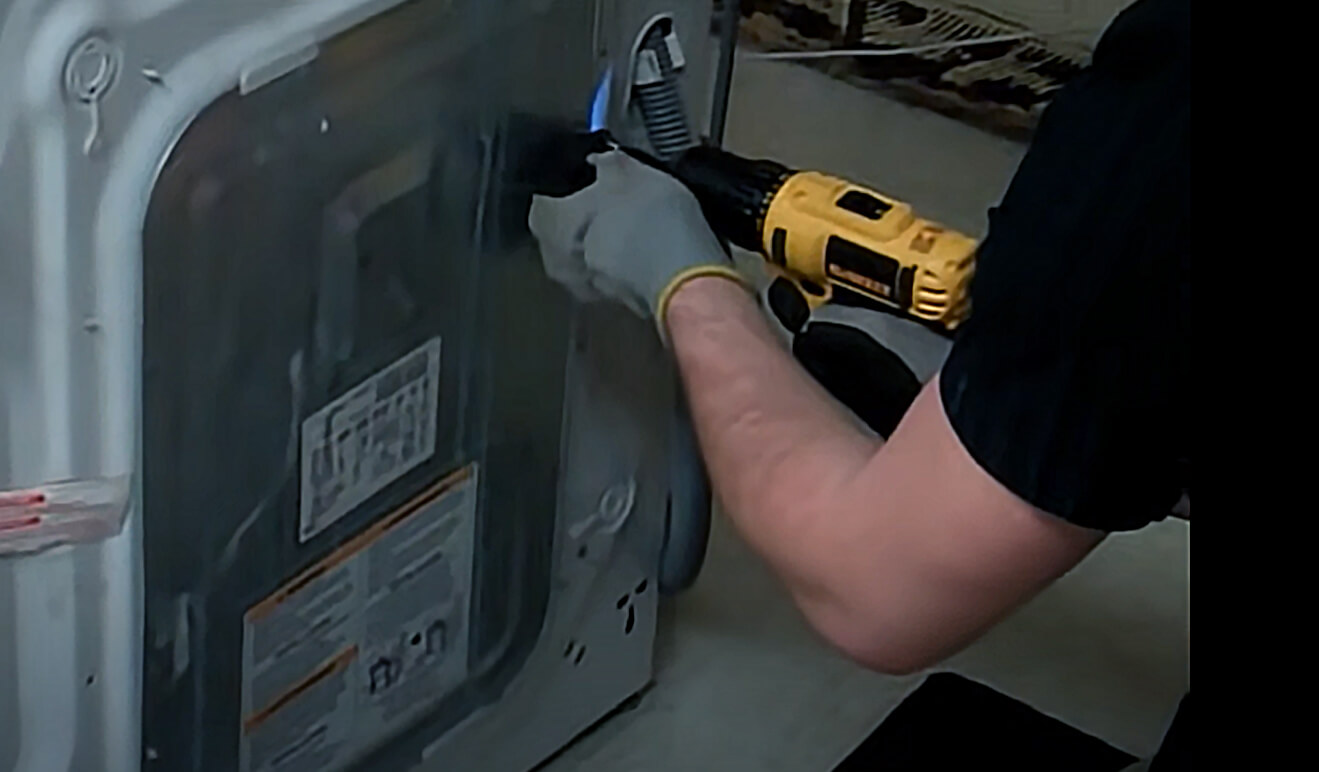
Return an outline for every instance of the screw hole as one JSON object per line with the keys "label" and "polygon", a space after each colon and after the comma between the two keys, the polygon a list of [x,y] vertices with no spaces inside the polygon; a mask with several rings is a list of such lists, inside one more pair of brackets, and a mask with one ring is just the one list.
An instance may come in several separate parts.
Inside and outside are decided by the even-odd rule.
{"label": "screw hole", "polygon": [[94,674],[87,676],[85,682],[86,686],[90,687],[95,684],[96,678]]}
{"label": "screw hole", "polygon": [[421,637],[420,633],[414,633],[411,639],[411,644],[414,646],[420,645],[421,641]]}
{"label": "screw hole", "polygon": [[586,545],[579,546],[577,553],[577,557],[580,559],[585,559],[588,554],[588,549]]}
{"label": "screw hole", "polygon": [[571,656],[574,650],[576,645],[575,641],[569,640],[563,654],[564,658]]}

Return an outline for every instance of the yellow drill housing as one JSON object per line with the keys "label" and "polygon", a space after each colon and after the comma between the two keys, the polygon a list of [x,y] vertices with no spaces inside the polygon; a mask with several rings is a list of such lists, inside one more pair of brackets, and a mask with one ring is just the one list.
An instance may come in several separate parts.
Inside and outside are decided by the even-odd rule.
{"label": "yellow drill housing", "polygon": [[817,172],[796,172],[785,178],[767,202],[759,228],[762,241],[761,250],[771,263],[796,280],[814,306],[833,298],[841,291],[945,329],[954,330],[970,313],[969,284],[973,271],[977,241],[914,214],[910,206],[842,179]]}

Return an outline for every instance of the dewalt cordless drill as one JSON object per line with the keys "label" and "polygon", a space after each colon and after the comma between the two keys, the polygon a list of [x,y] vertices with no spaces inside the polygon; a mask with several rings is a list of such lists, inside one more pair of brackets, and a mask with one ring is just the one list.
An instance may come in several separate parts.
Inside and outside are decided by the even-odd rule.
{"label": "dewalt cordless drill", "polygon": [[819,172],[794,170],[775,161],[747,159],[710,145],[694,145],[661,160],[641,150],[619,144],[605,129],[587,134],[560,133],[526,153],[536,191],[560,196],[593,182],[593,171],[583,160],[590,153],[619,149],[644,163],[674,176],[695,194],[715,235],[733,244],[765,256],[773,272],[790,284],[802,298],[800,316],[827,302],[867,307],[912,319],[948,335],[970,314],[969,284],[973,273],[977,241],[914,214],[912,206],[843,179]]}
{"label": "dewalt cordless drill", "polygon": [[547,132],[543,140],[528,144],[515,167],[524,181],[506,187],[562,196],[592,183],[594,170],[582,161],[588,154],[617,149],[678,179],[696,196],[714,233],[727,242],[763,255],[776,278],[768,290],[769,308],[793,337],[793,354],[813,376],[882,436],[888,436],[920,389],[920,381],[900,357],[860,329],[832,323],[808,323],[812,309],[830,302],[882,311],[916,321],[947,337],[971,314],[969,287],[975,266],[976,240],[915,215],[910,205],[837,177],[813,171],[796,171],[774,161],[747,159],[709,145],[692,145],[661,160],[646,152],[619,144],[606,130],[587,133]]}
{"label": "dewalt cordless drill", "polygon": [[740,247],[762,254],[780,274],[793,281],[811,307],[830,301],[870,307],[908,317],[944,332],[952,332],[970,312],[969,287],[977,244],[973,239],[915,215],[909,205],[837,177],[813,171],[795,171],[774,161],[746,159],[712,146],[692,146],[666,167],[697,196],[715,233]]}

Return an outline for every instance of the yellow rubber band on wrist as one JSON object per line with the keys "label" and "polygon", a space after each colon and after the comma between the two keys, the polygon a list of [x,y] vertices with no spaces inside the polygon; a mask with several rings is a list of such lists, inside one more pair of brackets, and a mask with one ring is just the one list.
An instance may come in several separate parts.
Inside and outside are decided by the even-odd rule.
{"label": "yellow rubber band on wrist", "polygon": [[676,291],[692,279],[707,277],[722,277],[734,281],[745,288],[748,287],[746,280],[736,269],[730,266],[714,265],[697,265],[682,271],[674,275],[659,295],[656,304],[656,321],[658,325],[661,338],[667,346],[668,341],[666,319],[668,305]]}

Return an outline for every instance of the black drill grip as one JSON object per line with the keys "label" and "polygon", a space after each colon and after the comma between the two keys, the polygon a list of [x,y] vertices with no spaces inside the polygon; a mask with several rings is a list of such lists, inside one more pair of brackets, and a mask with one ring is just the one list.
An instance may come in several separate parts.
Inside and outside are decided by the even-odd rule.
{"label": "black drill grip", "polygon": [[800,364],[831,394],[884,439],[890,436],[919,393],[921,384],[912,370],[898,355],[858,328],[829,322],[812,322],[793,338],[793,354]]}

